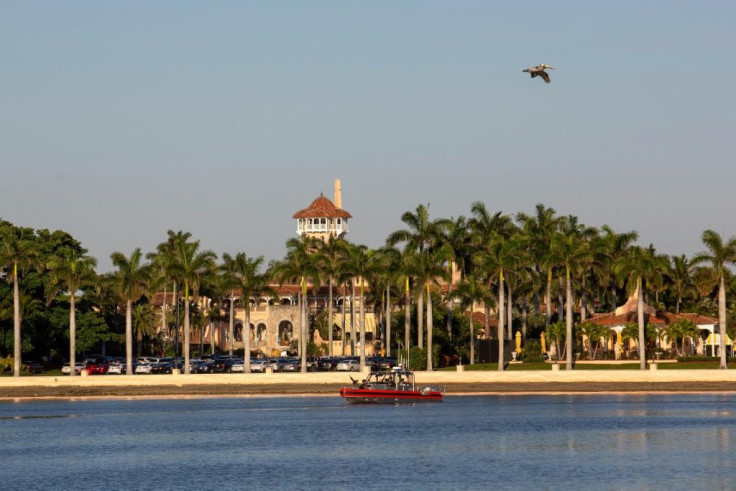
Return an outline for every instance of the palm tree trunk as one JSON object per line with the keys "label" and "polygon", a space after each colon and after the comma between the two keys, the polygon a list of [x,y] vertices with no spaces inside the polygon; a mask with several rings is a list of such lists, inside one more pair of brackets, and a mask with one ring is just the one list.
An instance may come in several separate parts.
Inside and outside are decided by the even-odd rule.
{"label": "palm tree trunk", "polygon": [[184,341],[183,352],[184,350],[184,362],[185,374],[189,375],[190,371],[190,316],[189,293],[189,284],[185,282],[185,298]]}
{"label": "palm tree trunk", "polygon": [[725,343],[726,331],[725,329],[726,325],[726,294],[724,276],[721,272],[720,279],[718,297],[719,323],[719,336],[720,364],[719,368],[724,370],[727,369],[726,347]]}
{"label": "palm tree trunk", "polygon": [[128,299],[126,302],[126,329],[125,333],[126,345],[126,375],[133,375],[133,350],[132,327],[132,300]]}
{"label": "palm tree trunk", "polygon": [[251,360],[251,354],[250,337],[251,339],[250,305],[249,300],[246,305],[245,312],[245,317],[246,325],[244,343],[244,352],[243,356],[244,364],[244,373],[250,373],[251,371],[250,358]]}
{"label": "palm tree trunk", "polygon": [[330,275],[329,282],[329,287],[328,300],[329,304],[328,309],[328,356],[333,357],[333,279]]}
{"label": "palm tree trunk", "polygon": [[585,274],[583,274],[582,282],[581,299],[581,309],[580,307],[581,315],[581,323],[586,321],[587,314],[586,309],[586,283]]}
{"label": "palm tree trunk", "polygon": [[235,295],[231,289],[230,298],[229,321],[229,341],[230,339],[229,353],[232,357],[234,348],[233,342],[234,344],[234,307]]}
{"label": "palm tree trunk", "polygon": [[405,281],[405,320],[404,327],[405,347],[407,359],[407,368],[409,368],[408,363],[409,358],[410,342],[410,335],[411,313],[410,304],[411,300],[409,284],[409,278],[407,277]]}
{"label": "palm tree trunk", "polygon": [[432,306],[432,302],[429,282],[427,285],[427,354],[427,371],[432,371],[433,367],[432,351],[433,349],[433,325]]}
{"label": "palm tree trunk", "polygon": [[513,292],[511,287],[509,283],[507,283],[508,294],[507,305],[507,313],[506,311],[507,319],[507,340],[513,340]]}
{"label": "palm tree trunk", "polygon": [[552,273],[551,268],[548,271],[546,291],[545,297],[546,307],[546,313],[545,326],[548,327],[551,323],[551,293]]}
{"label": "palm tree trunk", "polygon": [[[21,338],[21,329],[20,306],[19,294],[18,273],[18,268],[17,263],[14,263],[13,282],[13,293],[14,325],[14,377],[20,377],[21,357],[21,347],[22,343]],[[71,365],[71,370],[70,374],[74,372],[74,365]]]}
{"label": "palm tree trunk", "polygon": [[352,279],[350,280],[351,290],[351,315],[350,317],[351,321],[350,332],[351,336],[350,337],[351,351],[350,356],[355,356],[355,341],[356,337],[355,328],[355,287],[354,280]]}
{"label": "palm tree trunk", "polygon": [[76,374],[76,321],[75,317],[76,309],[76,300],[74,292],[71,292],[70,299],[70,329],[70,375],[73,376]]}
{"label": "palm tree trunk", "polygon": [[364,280],[361,275],[360,282],[361,282],[360,289],[360,339],[361,343],[360,358],[360,363],[361,371],[363,371],[365,367],[365,357],[366,355],[365,350],[366,346],[365,333],[365,310],[364,306],[365,302],[364,289]]}
{"label": "palm tree trunk", "polygon": [[386,356],[391,356],[391,316],[390,293],[390,286],[387,286],[386,295],[386,302],[385,319],[386,325],[385,334],[386,332],[385,338]]}
{"label": "palm tree trunk", "polygon": [[528,308],[526,298],[522,299],[522,339],[527,340],[528,317]]}
{"label": "palm tree trunk", "polygon": [[573,352],[573,340],[572,317],[572,288],[569,267],[566,270],[566,298],[567,302],[566,311],[566,339],[567,337],[566,346],[566,370],[572,370]]}
{"label": "palm tree trunk", "polygon": [[470,357],[469,364],[472,365],[474,364],[475,353],[474,346],[474,328],[472,315],[473,311],[472,306],[472,302],[469,308],[469,321],[470,343]]}
{"label": "palm tree trunk", "polygon": [[498,302],[499,310],[499,319],[497,331],[498,347],[498,371],[504,371],[504,329],[505,311],[504,288],[503,270],[500,271],[499,278],[499,298]]}
{"label": "palm tree trunk", "polygon": [[424,325],[423,327],[424,319],[424,298],[423,289],[420,289],[418,297],[417,310],[418,322],[417,345],[420,349],[424,348]]}
{"label": "palm tree trunk", "polygon": [[341,336],[342,356],[345,356],[346,340],[346,321],[347,317],[346,312],[346,289],[344,286],[343,291],[343,296],[342,294],[343,299],[341,308],[342,314],[342,323]]}
{"label": "palm tree trunk", "polygon": [[637,291],[638,295],[637,304],[637,316],[639,332],[639,346],[638,348],[640,360],[640,370],[646,370],[646,356],[645,333],[644,315],[643,306],[642,278],[640,276],[637,280]]}

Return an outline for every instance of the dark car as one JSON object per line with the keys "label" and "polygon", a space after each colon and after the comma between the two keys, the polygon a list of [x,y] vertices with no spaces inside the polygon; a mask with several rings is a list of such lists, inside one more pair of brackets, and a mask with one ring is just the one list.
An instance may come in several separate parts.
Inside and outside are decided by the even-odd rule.
{"label": "dark car", "polygon": [[317,362],[317,370],[322,371],[335,371],[337,363],[338,363],[339,359],[335,357],[322,357]]}
{"label": "dark car", "polygon": [[228,373],[232,372],[232,365],[238,362],[243,362],[238,358],[227,355],[223,356],[216,356],[214,360],[213,368],[213,372],[220,373]]}
{"label": "dark car", "polygon": [[39,374],[44,372],[45,370],[43,365],[37,362],[33,361],[26,361],[23,366],[23,370],[24,370],[31,374]]}
{"label": "dark car", "polygon": [[174,362],[168,361],[162,362],[152,363],[150,374],[171,374],[173,370],[174,366]]}

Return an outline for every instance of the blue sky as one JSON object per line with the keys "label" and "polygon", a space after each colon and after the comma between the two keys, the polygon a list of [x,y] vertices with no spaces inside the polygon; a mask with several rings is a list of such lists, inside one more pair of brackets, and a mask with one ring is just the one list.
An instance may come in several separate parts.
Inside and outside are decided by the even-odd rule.
{"label": "blue sky", "polygon": [[[702,249],[700,234],[709,227],[727,236],[735,235],[736,127],[736,1],[504,2],[458,1],[384,2],[54,2],[8,1],[0,3],[0,143],[0,217],[19,226],[65,230],[81,241],[107,271],[111,251],[153,250],[170,229],[188,231],[213,251],[282,258],[285,241],[296,234],[292,215],[323,192],[332,199],[333,179],[342,179],[343,207],[353,215],[348,239],[377,248],[391,231],[401,228],[400,214],[428,203],[432,217],[468,215],[472,201],[483,201],[491,211],[530,212],[538,202],[578,217],[584,224],[639,231],[641,243],[668,254],[692,254]],[[520,71],[541,62],[556,66],[548,85]]]}

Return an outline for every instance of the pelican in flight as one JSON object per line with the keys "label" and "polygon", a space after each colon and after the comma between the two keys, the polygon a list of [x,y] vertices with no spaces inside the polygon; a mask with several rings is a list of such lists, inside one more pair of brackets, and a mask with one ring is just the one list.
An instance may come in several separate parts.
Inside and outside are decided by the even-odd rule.
{"label": "pelican in flight", "polygon": [[554,69],[554,67],[541,63],[540,65],[528,68],[522,71],[529,73],[532,78],[539,76],[546,82],[544,83],[550,83],[549,75],[544,71],[547,69]]}

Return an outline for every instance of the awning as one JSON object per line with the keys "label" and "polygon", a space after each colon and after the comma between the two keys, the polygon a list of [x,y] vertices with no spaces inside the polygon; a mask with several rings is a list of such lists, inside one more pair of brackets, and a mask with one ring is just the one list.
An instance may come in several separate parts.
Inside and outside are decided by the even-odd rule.
{"label": "awning", "polygon": [[[365,333],[376,333],[376,315],[373,313],[365,313]],[[342,314],[333,315],[333,320],[334,324],[343,329],[343,318]],[[350,332],[351,328],[351,315],[345,315],[345,332]],[[360,326],[360,315],[356,313],[355,318],[355,332],[359,334]]]}

